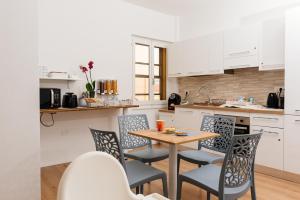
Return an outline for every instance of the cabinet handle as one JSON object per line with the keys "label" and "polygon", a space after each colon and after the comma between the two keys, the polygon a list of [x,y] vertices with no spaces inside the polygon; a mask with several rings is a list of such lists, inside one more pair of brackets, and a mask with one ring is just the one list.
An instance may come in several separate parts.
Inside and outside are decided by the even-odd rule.
{"label": "cabinet handle", "polygon": [[278,121],[280,119],[276,118],[272,118],[262,117],[252,117],[255,119],[270,120]]}
{"label": "cabinet handle", "polygon": [[252,131],[257,132],[261,132],[266,133],[279,135],[280,133],[272,131],[266,131],[262,129],[260,130],[255,129],[255,130]]}
{"label": "cabinet handle", "polygon": [[300,112],[300,110],[296,109],[295,112]]}
{"label": "cabinet handle", "polygon": [[294,122],[299,123],[300,121],[300,120],[294,120]]}
{"label": "cabinet handle", "polygon": [[251,52],[248,50],[246,51],[244,51],[231,53],[228,55],[232,56],[239,55],[248,54]]}
{"label": "cabinet handle", "polygon": [[180,110],[179,112],[192,113],[194,112],[192,111],[184,110]]}
{"label": "cabinet handle", "polygon": [[213,115],[211,113],[203,112],[200,113],[203,115]]}

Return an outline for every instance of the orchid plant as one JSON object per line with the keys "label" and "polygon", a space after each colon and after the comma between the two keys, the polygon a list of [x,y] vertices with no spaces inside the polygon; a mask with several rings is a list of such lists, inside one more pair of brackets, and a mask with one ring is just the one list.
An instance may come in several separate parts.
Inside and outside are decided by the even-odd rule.
{"label": "orchid plant", "polygon": [[88,67],[86,67],[82,65],[80,65],[80,67],[81,71],[85,74],[87,82],[86,85],[86,89],[89,93],[91,99],[92,98],[95,96],[95,82],[92,78],[92,70],[94,67],[94,63],[95,62],[91,61],[88,63]]}

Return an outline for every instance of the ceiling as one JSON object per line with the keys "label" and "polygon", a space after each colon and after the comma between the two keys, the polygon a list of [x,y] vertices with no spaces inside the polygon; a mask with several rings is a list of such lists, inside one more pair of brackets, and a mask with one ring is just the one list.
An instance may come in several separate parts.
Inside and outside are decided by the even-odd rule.
{"label": "ceiling", "polygon": [[167,14],[171,15],[180,16],[187,15],[194,12],[199,12],[199,10],[209,3],[213,1],[219,1],[217,0],[124,0],[127,2],[140,6],[158,11]]}

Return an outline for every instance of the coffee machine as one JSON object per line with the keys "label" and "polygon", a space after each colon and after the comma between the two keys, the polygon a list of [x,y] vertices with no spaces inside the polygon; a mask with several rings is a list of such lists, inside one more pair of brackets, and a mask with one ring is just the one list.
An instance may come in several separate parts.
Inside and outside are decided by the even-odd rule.
{"label": "coffee machine", "polygon": [[168,101],[168,110],[175,110],[175,105],[180,105],[181,101],[181,96],[179,94],[173,93],[172,93],[169,98]]}

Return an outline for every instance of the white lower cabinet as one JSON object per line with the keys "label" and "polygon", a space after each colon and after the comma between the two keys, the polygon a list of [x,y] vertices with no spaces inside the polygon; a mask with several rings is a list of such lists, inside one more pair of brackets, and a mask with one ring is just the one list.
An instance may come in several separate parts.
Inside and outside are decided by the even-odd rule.
{"label": "white lower cabinet", "polygon": [[284,146],[284,170],[293,173],[300,174],[300,116],[296,116],[286,115],[285,118],[285,125]]}
{"label": "white lower cabinet", "polygon": [[256,126],[251,126],[250,130],[252,135],[253,134],[258,133],[263,129],[263,133],[260,142],[259,142],[256,154],[256,164],[280,170],[283,170],[284,162],[284,141],[283,134],[284,130],[280,128],[275,128]]}
{"label": "white lower cabinet", "polygon": [[[214,111],[210,110],[191,109],[181,108],[176,108],[175,113],[175,117],[174,126],[179,129],[187,129],[200,130],[203,116],[208,115],[214,115]],[[198,143],[199,142],[191,142],[193,143],[188,143],[183,145],[192,148],[197,149]]]}
{"label": "white lower cabinet", "polygon": [[164,112],[159,112],[159,118],[160,120],[164,120],[165,122],[165,127],[173,127],[174,125],[174,115],[176,114],[172,113]]}

